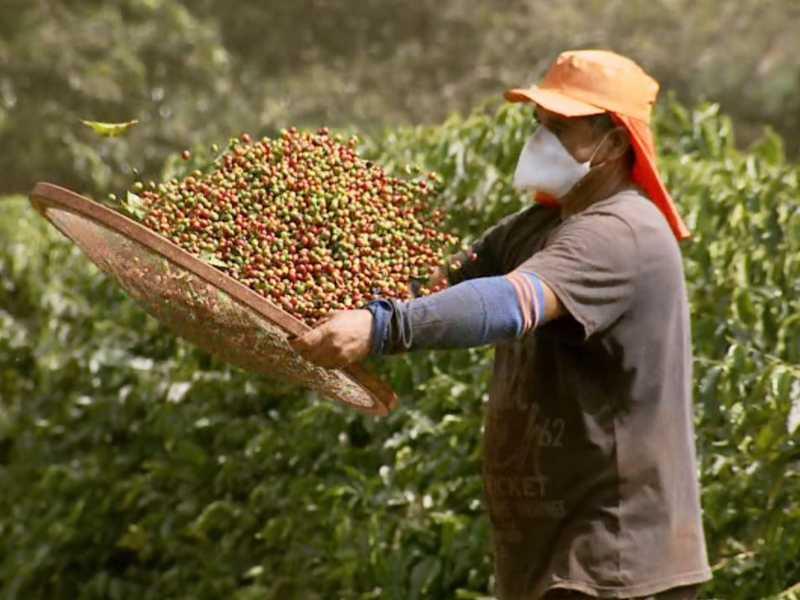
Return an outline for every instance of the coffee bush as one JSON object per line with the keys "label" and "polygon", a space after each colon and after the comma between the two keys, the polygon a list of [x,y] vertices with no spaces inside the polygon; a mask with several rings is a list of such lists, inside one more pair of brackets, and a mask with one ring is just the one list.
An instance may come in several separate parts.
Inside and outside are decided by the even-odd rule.
{"label": "coffee bush", "polygon": [[[492,592],[488,524],[481,505],[480,433],[492,357],[491,349],[417,353],[370,362],[399,391],[400,408],[384,420],[362,417],[306,391],[232,368],[175,338],[141,310],[19,198],[0,200],[0,490],[0,597],[9,599],[326,598],[483,598]],[[695,237],[682,246],[692,310],[696,420],[706,531],[715,578],[703,589],[703,598],[742,599],[792,597],[790,589],[800,578],[800,376],[800,225],[798,168],[784,160],[780,139],[769,133],[745,154],[734,150],[731,123],[712,104],[690,109],[666,101],[657,119],[664,175]],[[534,127],[528,107],[490,105],[436,127],[401,129],[364,143],[363,153],[391,169],[410,163],[441,173],[446,186],[438,201],[464,239],[473,238],[493,222],[528,201],[510,189],[510,177],[521,146]]]}

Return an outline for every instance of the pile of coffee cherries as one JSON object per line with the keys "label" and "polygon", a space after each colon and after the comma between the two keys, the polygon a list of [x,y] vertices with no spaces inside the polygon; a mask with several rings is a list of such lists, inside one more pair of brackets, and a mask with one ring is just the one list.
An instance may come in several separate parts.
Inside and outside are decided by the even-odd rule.
{"label": "pile of coffee cherries", "polygon": [[[293,128],[282,131],[280,137],[254,140],[247,134],[231,139],[226,151],[219,153],[214,162],[183,177],[159,184],[136,182],[128,196],[136,199],[138,216],[143,224],[259,293],[279,307],[309,325],[333,310],[360,307],[377,297],[411,298],[409,282],[427,278],[436,267],[442,265],[459,240],[442,230],[446,215],[432,203],[442,184],[434,173],[408,180],[389,176],[380,166],[358,157],[356,150],[358,139],[333,135],[325,128],[310,133]],[[183,160],[191,160],[190,152],[184,151]],[[420,294],[437,291],[423,287]]]}

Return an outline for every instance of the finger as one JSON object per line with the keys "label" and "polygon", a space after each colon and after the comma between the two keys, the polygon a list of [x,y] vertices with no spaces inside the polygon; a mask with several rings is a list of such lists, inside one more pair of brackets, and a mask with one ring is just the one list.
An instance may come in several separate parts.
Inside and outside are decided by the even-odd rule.
{"label": "finger", "polygon": [[304,347],[303,335],[296,335],[287,338],[287,342],[294,351],[299,353]]}
{"label": "finger", "polygon": [[320,366],[325,366],[325,362],[329,359],[328,353],[326,353],[322,345],[317,345],[317,346],[310,348],[303,353],[303,357],[310,362],[311,362]]}
{"label": "finger", "polygon": [[336,369],[341,369],[347,367],[350,363],[345,357],[339,354],[329,354],[327,356],[320,358],[325,362],[321,363],[327,368]]}
{"label": "finger", "polygon": [[314,328],[318,327],[331,320],[333,317],[335,313],[332,312],[320,318],[314,323]]}
{"label": "finger", "polygon": [[320,355],[317,360],[313,362],[322,367],[331,369],[334,368],[339,368],[341,365],[339,361],[329,355]]}
{"label": "finger", "polygon": [[319,343],[315,336],[320,334],[320,326],[332,318],[333,313],[330,313],[322,317],[321,317],[312,325],[310,329],[301,334],[290,337],[288,340],[291,346],[296,349],[306,349],[310,346]]}
{"label": "finger", "polygon": [[331,333],[329,327],[323,325],[313,330],[315,335],[313,337],[309,336],[308,345],[304,347],[303,354],[304,358],[319,365],[324,366],[331,363],[335,358],[336,354],[331,347]]}
{"label": "finger", "polygon": [[334,348],[330,342],[330,338],[326,338],[317,346],[309,350],[306,354],[308,360],[320,366],[327,368],[341,368],[346,362],[342,352]]}
{"label": "finger", "polygon": [[302,354],[307,352],[312,348],[318,345],[323,335],[323,332],[316,328],[314,328],[293,339],[288,341],[294,350]]}

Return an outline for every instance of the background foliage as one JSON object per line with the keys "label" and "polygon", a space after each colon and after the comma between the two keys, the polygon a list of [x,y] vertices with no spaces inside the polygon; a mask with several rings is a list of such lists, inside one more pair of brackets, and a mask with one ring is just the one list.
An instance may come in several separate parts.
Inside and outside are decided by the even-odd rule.
{"label": "background foliage", "polygon": [[[41,178],[98,196],[127,187],[134,167],[149,179],[176,172],[176,150],[191,146],[196,154],[242,130],[269,135],[286,125],[339,127],[366,133],[363,151],[396,168],[409,162],[442,172],[449,185],[443,199],[455,230],[470,239],[525,201],[509,189],[509,173],[533,124],[524,108],[479,103],[510,86],[531,83],[564,48],[608,47],[631,55],[660,80],[664,91],[657,123],[664,173],[695,236],[683,249],[693,317],[696,417],[706,530],[715,577],[703,597],[739,600],[800,598],[800,306],[800,226],[797,154],[800,146],[799,4],[789,0],[564,0],[553,4],[530,0],[396,0],[253,2],[157,0],[3,0],[0,4],[0,140],[0,288],[0,599],[189,598],[481,598],[492,592],[491,564],[479,473],[481,427],[492,349],[407,355],[372,363],[400,392],[401,408],[385,420],[362,418],[299,389],[235,370],[175,338],[148,317],[28,207],[23,196]],[[79,119],[119,121],[141,120],[126,138],[100,141]]]}
{"label": "background foliage", "polygon": [[[0,510],[0,598],[236,598],[483,598],[492,588],[487,522],[481,505],[480,433],[492,354],[491,348],[398,355],[371,365],[389,378],[401,396],[400,409],[385,419],[364,418],[301,390],[232,369],[173,337],[139,309],[26,205],[22,197],[0,201]],[[800,372],[800,216],[797,166],[786,162],[780,138],[769,133],[748,153],[736,151],[731,122],[709,103],[690,111],[675,102],[665,104],[657,120],[665,175],[696,237],[683,247],[693,315],[696,413],[706,531],[716,579],[703,590],[705,599],[791,598],[800,578]],[[441,202],[453,213],[453,227],[469,238],[526,201],[510,190],[509,179],[520,147],[533,126],[530,109],[490,104],[438,126],[392,129],[367,141],[362,151],[392,166],[411,162],[440,171],[449,185]]]}
{"label": "background foliage", "polygon": [[[632,56],[688,105],[709,97],[736,119],[742,143],[754,140],[766,122],[782,133],[793,156],[800,150],[800,60],[800,4],[794,0],[570,0],[543,2],[536,0],[293,0],[289,2],[186,0],[3,0],[0,4],[0,132],[6,151],[0,154],[0,193],[26,193],[37,179],[46,179],[95,193],[125,186],[131,167],[155,176],[168,153],[197,143],[206,144],[242,130],[271,134],[284,125],[353,127],[375,133],[386,125],[439,123],[455,110],[465,114],[486,97],[497,97],[505,88],[534,82],[561,49],[597,47],[612,48]],[[96,144],[91,133],[78,125],[79,120],[126,121],[137,117],[142,125],[122,143]]]}

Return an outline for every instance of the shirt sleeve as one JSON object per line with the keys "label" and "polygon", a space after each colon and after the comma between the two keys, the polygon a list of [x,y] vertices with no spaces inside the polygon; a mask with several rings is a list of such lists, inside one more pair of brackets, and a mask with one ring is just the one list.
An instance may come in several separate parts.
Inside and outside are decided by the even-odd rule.
{"label": "shirt sleeve", "polygon": [[472,244],[469,250],[473,257],[463,261],[461,266],[457,268],[448,268],[447,277],[449,285],[455,285],[469,279],[494,276],[503,274],[500,262],[501,250],[510,230],[525,211],[525,208],[505,216],[490,227]]}
{"label": "shirt sleeve", "polygon": [[507,275],[471,279],[424,297],[406,301],[387,299],[375,299],[364,307],[373,314],[371,337],[371,355],[391,354],[422,349],[447,349],[476,347],[522,336],[542,322],[545,302],[538,277],[527,274],[514,273]]}
{"label": "shirt sleeve", "polygon": [[639,270],[639,255],[635,232],[627,223],[616,215],[602,213],[575,217],[555,231],[544,247],[518,266],[514,270],[536,275],[549,286],[575,320],[582,325],[585,339],[609,327],[629,309],[635,292]]}

